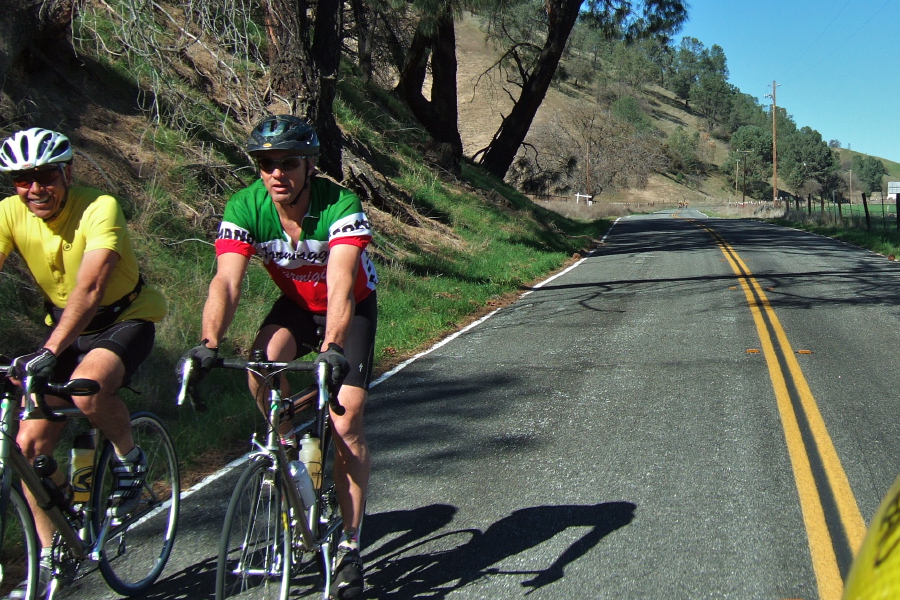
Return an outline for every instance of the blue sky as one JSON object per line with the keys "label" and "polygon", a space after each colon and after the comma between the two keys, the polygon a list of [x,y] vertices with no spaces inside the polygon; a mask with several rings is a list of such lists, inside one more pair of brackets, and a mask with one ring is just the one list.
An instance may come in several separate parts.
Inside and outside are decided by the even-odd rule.
{"label": "blue sky", "polygon": [[688,0],[690,20],[674,38],[677,44],[685,36],[695,37],[708,48],[715,44],[723,47],[729,70],[729,81],[743,92],[755,97],[763,104],[769,104],[773,81],[777,81],[776,100],[793,118],[798,127],[808,126],[818,131],[825,141],[838,139],[844,148],[900,162],[900,0],[757,0],[752,2],[731,0]]}

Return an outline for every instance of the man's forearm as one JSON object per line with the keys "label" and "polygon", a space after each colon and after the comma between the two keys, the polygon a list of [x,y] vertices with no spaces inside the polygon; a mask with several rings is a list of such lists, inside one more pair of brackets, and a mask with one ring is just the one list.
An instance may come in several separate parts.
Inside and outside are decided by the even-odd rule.
{"label": "man's forearm", "polygon": [[68,347],[78,336],[82,334],[95,315],[102,299],[102,290],[94,289],[86,291],[75,289],[69,297],[65,308],[59,321],[44,346],[57,355]]}

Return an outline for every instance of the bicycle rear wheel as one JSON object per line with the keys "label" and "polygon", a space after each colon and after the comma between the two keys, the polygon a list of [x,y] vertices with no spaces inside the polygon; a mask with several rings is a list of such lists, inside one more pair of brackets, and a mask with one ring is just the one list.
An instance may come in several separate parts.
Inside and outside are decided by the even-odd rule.
{"label": "bicycle rear wheel", "polygon": [[[146,412],[137,412],[132,415],[131,424],[135,444],[142,449],[147,459],[147,476],[138,507],[124,519],[113,519],[109,536],[101,551],[99,567],[104,578],[112,589],[120,594],[128,596],[139,594],[151,586],[161,574],[174,545],[180,500],[180,486],[177,460],[173,444],[166,429],[156,416]],[[92,499],[97,530],[106,516],[113,481],[111,466],[114,456],[112,445],[106,442],[97,466]]]}
{"label": "bicycle rear wheel", "polygon": [[258,600],[286,600],[289,594],[291,570],[291,534],[287,507],[281,475],[272,471],[270,460],[251,461],[240,477],[230,500],[220,541],[216,580],[216,600],[235,598]]}
{"label": "bicycle rear wheel", "polygon": [[25,600],[35,600],[37,591],[40,544],[37,538],[33,516],[21,492],[10,484],[7,475],[0,491],[0,597],[4,597],[21,582],[28,581]]}

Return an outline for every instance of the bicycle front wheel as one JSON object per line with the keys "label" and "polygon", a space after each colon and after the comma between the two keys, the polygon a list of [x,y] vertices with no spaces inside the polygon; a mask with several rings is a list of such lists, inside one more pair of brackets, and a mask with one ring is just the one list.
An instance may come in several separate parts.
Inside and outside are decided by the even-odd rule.
{"label": "bicycle front wheel", "polygon": [[40,546],[36,533],[33,516],[21,492],[7,481],[2,484],[4,488],[0,497],[0,597],[6,598],[8,593],[21,582],[26,582],[25,600],[35,600],[38,584],[38,571]]}
{"label": "bicycle front wheel", "polygon": [[216,581],[216,600],[235,598],[258,600],[286,600],[289,592],[291,569],[291,536],[287,503],[281,477],[277,472],[273,472],[269,461],[251,461],[240,477],[230,500],[220,542]]}
{"label": "bicycle front wheel", "polygon": [[[111,517],[110,533],[101,551],[99,566],[101,573],[111,588],[120,594],[130,596],[143,592],[153,584],[162,572],[174,545],[180,498],[180,486],[177,460],[173,444],[166,429],[156,416],[146,412],[132,414],[131,424],[134,443],[142,449],[147,459],[147,475],[138,506],[127,517],[120,519]],[[106,442],[97,467],[93,496],[95,524],[98,528],[107,514],[113,479],[111,468],[114,457],[112,445]]]}
{"label": "bicycle front wheel", "polygon": [[336,567],[337,547],[343,530],[342,526],[343,522],[337,499],[333,475],[334,467],[334,455],[335,451],[331,433],[327,431],[321,443],[324,458],[323,471],[323,482],[321,492],[318,496],[314,509],[308,512],[308,522],[311,530],[315,532],[320,541],[320,552],[319,569],[325,583],[329,588]]}

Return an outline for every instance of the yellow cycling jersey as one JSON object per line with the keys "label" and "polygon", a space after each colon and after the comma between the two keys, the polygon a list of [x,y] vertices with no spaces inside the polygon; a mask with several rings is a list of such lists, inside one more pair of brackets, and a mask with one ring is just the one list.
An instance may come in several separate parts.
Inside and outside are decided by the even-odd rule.
{"label": "yellow cycling jersey", "polygon": [[870,524],[868,532],[848,576],[843,596],[843,600],[890,600],[900,597],[900,477],[898,477],[884,498]]}
{"label": "yellow cycling jersey", "polygon": [[[75,286],[83,255],[91,250],[108,249],[116,252],[120,258],[109,280],[101,305],[106,306],[114,303],[134,290],[139,278],[139,268],[121,208],[115,198],[92,188],[70,187],[66,203],[61,213],[49,223],[31,213],[25,203],[16,195],[0,201],[0,252],[7,256],[14,250],[19,252],[46,299],[58,308],[65,308],[69,295]],[[164,297],[150,286],[144,285],[138,297],[116,320],[139,319],[158,322],[165,316],[166,306]],[[53,324],[49,315],[46,323]]]}

